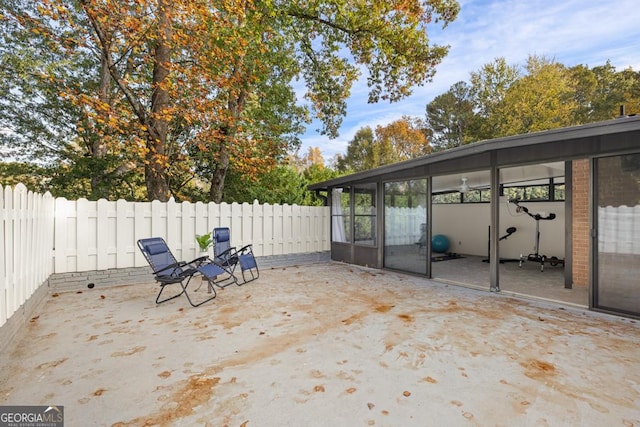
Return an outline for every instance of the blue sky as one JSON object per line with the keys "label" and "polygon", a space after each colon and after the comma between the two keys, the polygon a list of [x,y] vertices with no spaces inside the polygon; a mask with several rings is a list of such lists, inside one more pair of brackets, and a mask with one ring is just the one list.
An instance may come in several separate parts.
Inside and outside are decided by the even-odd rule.
{"label": "blue sky", "polygon": [[640,3],[636,0],[604,1],[600,0],[460,0],[461,9],[456,21],[443,30],[435,25],[428,30],[431,42],[450,46],[449,54],[438,67],[433,82],[414,89],[413,95],[397,103],[368,104],[366,80],[364,76],[353,87],[346,116],[340,129],[340,136],[334,141],[318,133],[319,123],[313,122],[302,137],[301,155],[305,155],[310,147],[319,147],[327,164],[338,153],[345,153],[348,144],[357,130],[365,126],[385,125],[405,115],[424,118],[426,105],[438,95],[447,91],[451,85],[459,81],[469,81],[469,74],[498,57],[504,57],[509,65],[524,65],[529,54],[552,58],[567,66],[582,64],[592,67],[605,64],[608,59],[619,71],[631,66],[636,71],[640,70]]}

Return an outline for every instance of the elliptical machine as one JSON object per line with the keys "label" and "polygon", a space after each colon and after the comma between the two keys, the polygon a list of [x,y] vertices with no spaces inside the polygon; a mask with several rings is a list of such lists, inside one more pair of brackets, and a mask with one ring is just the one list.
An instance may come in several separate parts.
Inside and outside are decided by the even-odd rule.
{"label": "elliptical machine", "polygon": [[[533,214],[524,206],[520,205],[518,200],[509,200],[517,206],[516,212],[523,212],[525,213],[536,221],[535,244],[535,253],[529,254],[526,258],[521,254],[519,261],[520,269],[525,261],[538,262],[540,263],[540,271],[544,272],[544,265],[548,258],[544,255],[539,254],[540,233],[539,226],[541,220],[552,220],[556,218],[555,212],[544,216],[539,213]],[[549,261],[551,265],[557,265],[560,261],[555,257],[551,257]]]}

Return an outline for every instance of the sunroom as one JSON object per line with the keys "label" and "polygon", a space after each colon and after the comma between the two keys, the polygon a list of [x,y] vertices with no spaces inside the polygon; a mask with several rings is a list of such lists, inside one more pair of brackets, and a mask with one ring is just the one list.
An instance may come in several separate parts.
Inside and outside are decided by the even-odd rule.
{"label": "sunroom", "polygon": [[311,185],[310,190],[326,192],[331,211],[331,256],[333,260],[420,275],[450,283],[560,302],[630,317],[640,317],[640,213],[640,117],[633,116],[585,125],[484,141]]}

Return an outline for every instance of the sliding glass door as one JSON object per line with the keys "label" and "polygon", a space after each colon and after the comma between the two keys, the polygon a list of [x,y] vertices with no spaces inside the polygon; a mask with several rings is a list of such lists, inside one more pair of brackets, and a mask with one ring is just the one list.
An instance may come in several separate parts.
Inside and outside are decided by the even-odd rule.
{"label": "sliding glass door", "polygon": [[384,199],[385,203],[384,216],[384,267],[409,272],[427,274],[427,179],[413,180],[387,182],[384,186]]}
{"label": "sliding glass door", "polygon": [[594,307],[604,310],[640,316],[640,153],[638,154],[601,158],[595,160],[596,193],[595,220],[598,232],[595,252],[594,297]]}

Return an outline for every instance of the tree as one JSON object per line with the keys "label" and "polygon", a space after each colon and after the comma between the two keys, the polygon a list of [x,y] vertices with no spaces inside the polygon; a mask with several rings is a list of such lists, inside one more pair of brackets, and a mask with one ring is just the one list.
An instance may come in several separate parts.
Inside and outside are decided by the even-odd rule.
{"label": "tree", "polygon": [[[86,198],[117,197],[129,194],[132,190],[130,183],[135,181],[125,149],[117,153],[108,149],[115,130],[110,134],[104,130],[112,127],[104,108],[101,115],[94,114],[96,110],[82,107],[66,95],[75,93],[89,100],[89,94],[95,94],[96,106],[109,105],[109,81],[104,79],[104,69],[100,59],[89,50],[77,48],[75,28],[65,24],[54,26],[51,19],[39,13],[34,3],[26,2],[2,1],[0,12],[0,83],[0,128],[9,129],[0,135],[3,145],[9,149],[12,157],[20,161],[34,161],[47,167],[47,176],[73,175],[80,181],[73,184]],[[64,182],[52,189],[53,194],[66,195]],[[77,13],[72,20],[81,20]],[[73,11],[67,10],[66,15],[72,15]],[[55,180],[47,180],[52,186]]]}
{"label": "tree", "polygon": [[229,176],[228,189],[224,201],[228,203],[250,201],[257,200],[261,203],[278,204],[303,204],[307,185],[302,173],[298,172],[295,167],[288,165],[278,165],[266,173],[262,174],[253,181],[246,176],[236,173],[232,168],[229,172]]}
{"label": "tree", "polygon": [[362,171],[375,167],[373,164],[373,153],[374,137],[373,130],[367,126],[358,130],[351,141],[349,141],[346,154],[344,156],[340,155],[336,155],[335,164],[336,169],[342,173]]}
{"label": "tree", "polygon": [[419,120],[408,117],[404,117],[385,126],[378,126],[374,134],[370,127],[365,127],[358,130],[353,139],[349,142],[346,155],[336,157],[336,168],[340,173],[362,171],[374,168],[379,166],[413,158],[428,154],[431,150],[423,124]]}
{"label": "tree", "polygon": [[381,100],[397,101],[410,94],[413,86],[429,82],[434,75],[435,67],[447,53],[448,48],[429,44],[426,27],[433,22],[441,22],[445,26],[454,20],[459,10],[459,4],[453,0],[428,0],[420,3],[416,2],[376,0],[372,1],[337,0],[332,2],[314,1],[310,3],[284,2],[278,5],[292,25],[288,30],[293,30],[298,44],[298,56],[303,66],[302,70],[308,89],[307,96],[324,125],[322,132],[331,136],[336,136],[345,108],[345,102],[352,84],[359,75],[361,67],[368,70],[369,102],[377,102]]}
{"label": "tree", "polygon": [[23,163],[13,162],[9,163],[5,162],[0,162],[0,184],[4,187],[13,187],[19,183],[24,184],[29,190],[34,192],[43,193],[47,191],[47,183],[39,177],[44,175],[47,172],[42,167],[31,163]]}
{"label": "tree", "polygon": [[582,124],[590,122],[593,114],[593,104],[597,83],[596,77],[593,71],[584,65],[578,65],[573,67],[569,68],[569,72],[573,81],[574,91],[574,101],[576,105],[576,109],[574,112],[574,122],[577,124]]}
{"label": "tree", "polygon": [[[428,1],[421,4],[408,4],[404,1],[351,2],[346,0],[308,3],[242,1],[232,3],[183,0],[130,0],[114,3],[106,0],[69,2],[61,0],[47,0],[33,8],[11,0],[2,0],[2,13],[19,31],[3,31],[7,44],[12,47],[16,38],[28,39],[28,34],[37,34],[42,44],[66,57],[78,56],[87,60],[86,78],[94,87],[67,84],[68,90],[57,91],[63,101],[76,108],[77,117],[64,121],[71,136],[93,135],[98,144],[85,151],[93,159],[113,158],[107,174],[117,171],[121,176],[143,166],[148,199],[166,200],[171,194],[179,197],[185,187],[197,179],[210,181],[210,200],[222,200],[226,173],[232,167],[252,176],[270,167],[296,143],[301,123],[307,119],[306,110],[299,107],[290,81],[300,75],[307,84],[307,97],[315,114],[323,121],[323,133],[336,137],[349,92],[361,69],[368,69],[369,101],[397,101],[410,94],[412,87],[429,81],[448,48],[430,44],[425,29],[434,19],[445,25],[455,19],[459,6],[455,0]],[[49,62],[44,59],[42,80],[57,90]],[[64,83],[80,79],[74,70],[61,77]],[[75,164],[79,157],[76,152],[63,159]],[[90,177],[95,185],[109,180]],[[23,43],[16,57],[30,46]],[[47,122],[57,122],[57,115],[50,115]]]}
{"label": "tree", "polygon": [[620,77],[622,81],[622,86],[623,90],[621,104],[619,105],[624,105],[626,114],[640,114],[640,71],[635,71],[630,67],[620,72]]}
{"label": "tree", "polygon": [[324,163],[324,159],[322,155],[321,151],[319,147],[309,147],[307,153],[301,158],[299,155],[299,151],[297,150],[289,155],[287,159],[287,163],[299,171],[303,171],[311,166],[316,165],[321,169],[325,167]]}
{"label": "tree", "polygon": [[493,109],[490,122],[494,123],[495,136],[504,136],[546,130],[575,124],[574,119],[574,112],[579,109],[575,97],[575,85],[570,72],[561,64],[543,57],[530,56],[526,65],[527,75],[521,78],[510,86],[500,103]]}
{"label": "tree", "polygon": [[324,159],[320,150],[319,147],[309,147],[308,153],[303,158],[303,163],[307,169],[312,166],[316,166],[320,169],[324,169]]}
{"label": "tree", "polygon": [[233,169],[229,171],[228,188],[225,194],[224,202],[240,202],[257,200],[261,203],[279,204],[324,205],[326,201],[314,193],[310,192],[307,188],[310,184],[331,179],[338,176],[338,172],[318,163],[314,163],[300,170],[293,164],[282,164],[272,168],[269,172],[262,174],[254,181],[241,174],[236,173]]}
{"label": "tree", "polygon": [[432,137],[431,143],[435,150],[438,151],[460,146],[467,142],[470,142],[470,136],[467,129],[472,125],[475,118],[474,105],[470,95],[470,88],[467,83],[460,81],[451,86],[449,90],[443,94],[437,96],[426,106],[426,116],[428,127],[430,128]]}
{"label": "tree", "polygon": [[[390,146],[394,156],[388,156],[389,160],[396,159],[401,161],[423,156],[431,152],[431,147],[427,138],[424,125],[420,120],[406,116],[385,126],[376,126],[376,139],[379,145]],[[381,156],[381,164],[391,163],[391,161],[383,160],[385,156]]]}
{"label": "tree", "polygon": [[471,96],[474,101],[474,107],[477,117],[477,121],[471,130],[473,133],[472,140],[481,140],[495,137],[494,130],[497,124],[495,120],[494,111],[501,103],[509,88],[513,83],[519,79],[520,75],[517,67],[508,65],[505,58],[501,57],[483,66],[480,70],[471,73]]}
{"label": "tree", "polygon": [[638,112],[640,105],[640,93],[639,89],[640,81],[640,73],[628,69],[618,73],[608,60],[605,65],[593,67],[592,70],[596,80],[596,86],[592,101],[591,117],[591,121],[607,120],[619,116],[620,112],[620,106],[625,105],[627,112]]}
{"label": "tree", "polygon": [[[312,164],[303,171],[303,175],[306,181],[307,185],[329,180],[340,176],[340,173],[336,170],[316,164]],[[326,205],[326,196],[323,197],[316,193],[313,193],[307,190],[305,193],[304,205],[321,206]]]}

